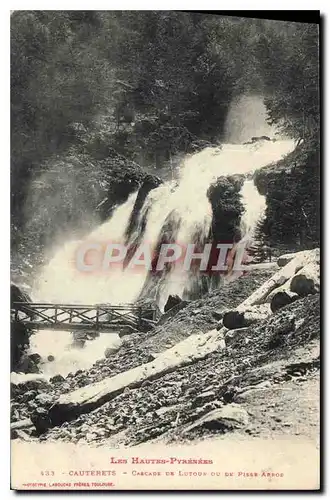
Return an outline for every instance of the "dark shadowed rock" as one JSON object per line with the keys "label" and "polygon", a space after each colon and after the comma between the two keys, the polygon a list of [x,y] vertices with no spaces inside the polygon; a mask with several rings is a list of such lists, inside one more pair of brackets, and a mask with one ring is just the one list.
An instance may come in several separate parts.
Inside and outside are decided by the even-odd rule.
{"label": "dark shadowed rock", "polygon": [[242,328],[245,326],[244,317],[244,313],[241,313],[237,311],[230,311],[226,313],[225,313],[223,317],[223,326],[224,326],[229,329],[235,329]]}
{"label": "dark shadowed rock", "polygon": [[292,303],[293,302],[299,298],[299,296],[298,295],[291,292],[279,291],[281,292],[276,293],[273,297],[270,304],[271,310],[273,312],[275,312],[285,306]]}
{"label": "dark shadowed rock", "polygon": [[52,425],[47,411],[43,408],[37,408],[33,413],[31,416],[31,420],[36,429],[37,433],[41,434],[47,431]]}
{"label": "dark shadowed rock", "polygon": [[29,295],[25,292],[21,290],[18,286],[13,283],[11,283],[10,293],[11,295],[11,307],[13,304],[13,302],[31,302],[31,299]]}
{"label": "dark shadowed rock", "polygon": [[[156,188],[162,183],[161,179],[153,175],[147,174],[140,188],[132,211],[130,217],[125,233],[126,239],[126,243],[128,242],[130,237],[134,231],[137,227],[138,221],[138,217],[144,203],[148,195],[151,190]],[[126,264],[128,264],[129,260],[125,259]]]}
{"label": "dark shadowed rock", "polygon": [[187,306],[190,302],[191,301],[181,300],[181,302],[177,304],[177,305],[173,307],[161,316],[160,320],[158,321],[157,326],[161,325],[162,324],[168,320],[169,318],[173,318],[177,313]]}
{"label": "dark shadowed rock", "polygon": [[25,381],[18,384],[11,383],[11,390],[14,396],[13,397],[17,395],[26,393],[27,391],[36,390],[34,391],[43,390],[47,390],[51,389],[51,385],[47,382],[47,380],[42,377],[32,380]]}
{"label": "dark shadowed rock", "polygon": [[40,363],[41,359],[41,356],[37,353],[32,353],[34,354],[30,354],[28,357],[32,362],[37,364]]}
{"label": "dark shadowed rock", "polygon": [[223,317],[223,326],[229,329],[236,329],[240,328],[247,327],[264,319],[271,314],[271,310],[269,304],[259,304],[261,305],[248,306],[246,310],[242,311],[235,310],[226,312]]}
{"label": "dark shadowed rock", "polygon": [[320,287],[319,264],[316,262],[307,265],[297,274],[292,278],[290,285],[290,290],[300,296],[304,297],[311,294],[315,294],[320,291]]}
{"label": "dark shadowed rock", "polygon": [[174,307],[179,305],[182,301],[182,299],[177,295],[169,295],[169,296],[166,303],[164,307],[164,311],[165,313]]}
{"label": "dark shadowed rock", "polygon": [[53,376],[55,377],[50,378],[50,383],[59,383],[64,381],[65,379],[62,375],[58,374],[58,375]]}

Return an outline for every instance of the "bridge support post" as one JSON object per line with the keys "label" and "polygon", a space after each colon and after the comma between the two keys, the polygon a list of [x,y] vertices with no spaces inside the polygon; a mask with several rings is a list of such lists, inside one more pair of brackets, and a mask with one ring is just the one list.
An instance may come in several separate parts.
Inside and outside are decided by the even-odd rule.
{"label": "bridge support post", "polygon": [[96,327],[98,330],[99,324],[99,308],[96,308]]}

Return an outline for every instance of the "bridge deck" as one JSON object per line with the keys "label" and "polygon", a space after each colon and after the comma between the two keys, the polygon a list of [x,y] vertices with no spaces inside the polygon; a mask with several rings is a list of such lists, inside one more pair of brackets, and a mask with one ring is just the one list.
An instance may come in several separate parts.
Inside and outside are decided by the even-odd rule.
{"label": "bridge deck", "polygon": [[160,312],[157,308],[139,306],[132,304],[122,304],[118,305],[102,304],[93,305],[77,304],[58,304],[23,302],[14,302],[11,307],[12,321],[22,323],[26,326],[32,329],[74,330],[95,331],[105,331],[114,332],[127,329],[131,331],[136,331],[149,329],[155,325],[160,316]]}

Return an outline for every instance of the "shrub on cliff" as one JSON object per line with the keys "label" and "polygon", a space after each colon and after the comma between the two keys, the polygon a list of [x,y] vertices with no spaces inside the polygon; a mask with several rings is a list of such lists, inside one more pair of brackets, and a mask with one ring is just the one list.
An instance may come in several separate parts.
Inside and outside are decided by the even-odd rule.
{"label": "shrub on cliff", "polygon": [[266,196],[266,217],[262,228],[265,236],[272,245],[285,244],[295,244],[305,248],[311,248],[320,244],[320,160],[318,147],[307,144],[303,144],[292,153],[278,163],[257,171],[255,175],[255,181],[259,191]]}

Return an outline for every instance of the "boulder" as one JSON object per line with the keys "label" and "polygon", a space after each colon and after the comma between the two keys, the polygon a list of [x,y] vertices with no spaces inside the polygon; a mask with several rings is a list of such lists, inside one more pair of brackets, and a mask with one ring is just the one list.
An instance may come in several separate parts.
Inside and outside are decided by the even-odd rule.
{"label": "boulder", "polygon": [[54,397],[51,396],[46,393],[43,393],[36,396],[35,400],[39,407],[41,407],[47,409],[51,407],[54,401]]}
{"label": "boulder", "polygon": [[162,315],[157,324],[157,326],[161,325],[166,322],[169,318],[173,318],[178,312],[187,306],[190,302],[191,301],[181,300],[181,302],[167,311],[167,312]]}
{"label": "boulder", "polygon": [[244,312],[240,313],[239,311],[229,311],[224,314],[223,319],[223,326],[231,330],[242,328],[246,326],[244,320]]}
{"label": "boulder", "polygon": [[24,352],[21,357],[19,361],[17,363],[16,370],[19,372],[27,374],[36,374],[40,372],[39,368],[39,364],[41,359],[40,355],[36,353],[28,355]]}
{"label": "boulder", "polygon": [[106,347],[104,354],[105,358],[109,358],[118,351],[118,347],[108,347],[107,349]]}
{"label": "boulder", "polygon": [[33,363],[38,364],[39,364],[42,358],[41,357],[38,353],[32,353],[34,354],[30,354],[28,357]]}
{"label": "boulder", "polygon": [[179,305],[182,301],[182,299],[177,295],[169,295],[169,296],[166,303],[164,307],[164,311],[165,313],[174,307]]}
{"label": "boulder", "polygon": [[[284,285],[289,280],[305,266],[311,263],[317,263],[320,255],[320,251],[317,247],[316,249],[300,252],[286,265],[282,268],[238,306],[237,310],[244,310],[248,306],[263,304],[271,292],[280,286]],[[291,287],[291,291],[294,291]]]}
{"label": "boulder", "polygon": [[247,327],[256,322],[260,321],[264,319],[270,315],[271,311],[269,304],[261,304],[263,305],[248,307],[244,310],[235,310],[226,312],[223,317],[223,326],[231,330],[236,329]]}
{"label": "boulder", "polygon": [[228,430],[245,427],[249,422],[249,417],[247,411],[235,404],[228,404],[210,412],[197,420],[186,428],[182,433],[187,433],[194,429],[200,427],[224,432]]}
{"label": "boulder", "polygon": [[271,310],[273,313],[277,311],[283,307],[289,304],[290,304],[299,298],[299,296],[295,293],[288,291],[278,291],[280,292],[275,293],[270,303]]}
{"label": "boulder", "polygon": [[45,432],[52,426],[51,421],[48,414],[48,411],[43,408],[37,408],[33,413],[31,416],[31,420],[36,429],[36,430],[38,434],[42,434]]}
{"label": "boulder", "polygon": [[15,397],[20,394],[26,393],[27,391],[36,390],[34,391],[43,390],[47,390],[51,389],[51,386],[47,380],[41,376],[33,379],[29,379],[25,381],[20,381],[17,383],[15,383],[15,378],[12,373],[11,390],[14,398]]}
{"label": "boulder", "polygon": [[65,378],[62,375],[58,374],[59,375],[55,375],[55,376],[50,378],[50,383],[54,383],[52,384],[64,382]]}
{"label": "boulder", "polygon": [[[26,351],[29,346],[29,342],[30,332],[23,323],[16,322],[12,322],[11,325],[11,371],[21,371],[28,372],[28,361],[26,358],[25,363],[23,357],[26,357]],[[20,369],[20,364],[22,363],[26,366],[26,370]]]}
{"label": "boulder", "polygon": [[298,256],[303,254],[303,252],[298,252],[294,253],[291,253],[282,255],[277,259],[277,263],[279,267],[283,267],[285,266],[295,258]]}
{"label": "boulder", "polygon": [[290,286],[290,291],[296,293],[300,296],[306,296],[312,294],[319,293],[320,289],[320,270],[318,262],[312,262],[302,268],[302,270],[295,274],[291,281]]}

